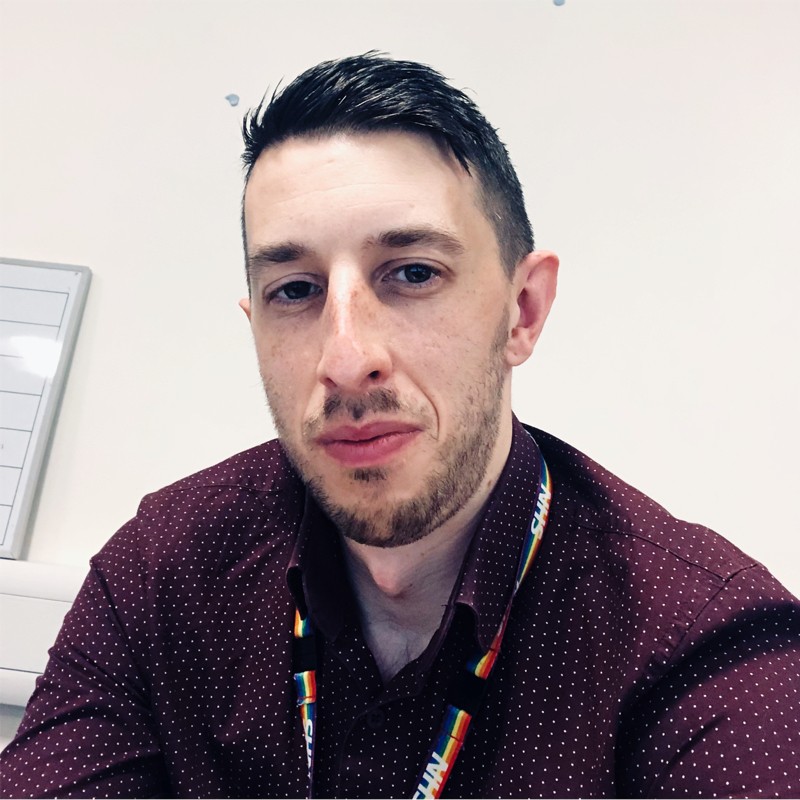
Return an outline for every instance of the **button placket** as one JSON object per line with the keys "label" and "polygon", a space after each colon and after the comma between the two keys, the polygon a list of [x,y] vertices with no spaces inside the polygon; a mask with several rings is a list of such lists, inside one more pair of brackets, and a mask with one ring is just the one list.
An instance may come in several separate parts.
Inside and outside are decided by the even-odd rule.
{"label": "button placket", "polygon": [[385,725],[386,719],[386,713],[382,708],[378,707],[373,709],[366,714],[366,724],[369,729],[375,731],[380,730]]}

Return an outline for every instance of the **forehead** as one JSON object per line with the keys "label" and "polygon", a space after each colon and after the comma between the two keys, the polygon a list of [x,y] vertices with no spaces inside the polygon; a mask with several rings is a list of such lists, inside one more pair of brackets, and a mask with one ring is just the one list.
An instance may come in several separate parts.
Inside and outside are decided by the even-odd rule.
{"label": "forehead", "polygon": [[471,176],[451,154],[429,137],[412,133],[383,131],[374,133],[342,134],[320,137],[294,138],[265,150],[258,158],[249,177],[244,198],[244,218],[248,250],[276,237],[294,239],[321,234],[320,226],[334,228],[342,233],[370,228],[383,229],[412,224],[433,225],[457,233],[471,229],[477,234],[493,233],[479,207],[477,186]]}

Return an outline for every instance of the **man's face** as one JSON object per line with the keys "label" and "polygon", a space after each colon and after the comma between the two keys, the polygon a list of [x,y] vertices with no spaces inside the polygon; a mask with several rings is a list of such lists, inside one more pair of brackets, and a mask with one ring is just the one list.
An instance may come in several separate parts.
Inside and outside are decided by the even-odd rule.
{"label": "man's face", "polygon": [[498,475],[507,455],[510,438],[509,361],[506,350],[514,290],[502,267],[494,231],[477,204],[475,182],[456,162],[425,137],[408,133],[379,133],[290,140],[262,153],[252,171],[245,193],[245,220],[252,300],[242,302],[251,322],[266,395],[284,448],[325,509],[344,534],[367,545],[394,546],[414,541],[469,509],[471,500]]}

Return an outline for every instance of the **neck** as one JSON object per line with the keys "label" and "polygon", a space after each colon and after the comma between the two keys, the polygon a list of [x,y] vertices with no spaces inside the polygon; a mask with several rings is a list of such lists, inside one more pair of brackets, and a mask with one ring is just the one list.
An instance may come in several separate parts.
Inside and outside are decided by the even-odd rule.
{"label": "neck", "polygon": [[439,626],[473,536],[484,513],[487,501],[499,478],[510,448],[510,434],[505,442],[501,442],[478,491],[462,509],[443,525],[416,542],[392,548],[383,548],[362,544],[343,538],[346,562],[361,616],[363,632],[384,680],[391,678],[396,672],[423,652]]}
{"label": "neck", "polygon": [[477,524],[475,519],[472,524],[461,529],[439,530],[414,543],[390,549],[382,549],[345,540],[344,551],[353,588],[360,611],[363,632],[384,680],[388,680],[407,663],[421,655],[438,628]]}

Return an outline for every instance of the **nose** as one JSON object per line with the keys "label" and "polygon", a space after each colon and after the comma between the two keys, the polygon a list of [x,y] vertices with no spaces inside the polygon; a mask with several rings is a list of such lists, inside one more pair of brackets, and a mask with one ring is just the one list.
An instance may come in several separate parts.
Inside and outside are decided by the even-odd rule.
{"label": "nose", "polygon": [[317,373],[318,380],[328,389],[350,394],[360,394],[369,389],[383,385],[391,373],[391,358],[386,346],[386,312],[370,286],[356,275],[341,275],[330,279],[323,313],[322,348]]}

